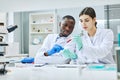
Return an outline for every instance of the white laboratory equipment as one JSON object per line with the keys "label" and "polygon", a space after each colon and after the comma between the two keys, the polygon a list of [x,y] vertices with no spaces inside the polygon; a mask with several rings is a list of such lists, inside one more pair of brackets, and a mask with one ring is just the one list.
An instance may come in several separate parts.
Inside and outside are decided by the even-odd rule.
{"label": "white laboratory equipment", "polygon": [[6,38],[7,34],[15,30],[18,26],[16,25],[11,25],[6,27],[5,28],[4,23],[0,23],[0,56],[3,56],[4,55],[6,50],[6,46],[8,46],[8,44]]}

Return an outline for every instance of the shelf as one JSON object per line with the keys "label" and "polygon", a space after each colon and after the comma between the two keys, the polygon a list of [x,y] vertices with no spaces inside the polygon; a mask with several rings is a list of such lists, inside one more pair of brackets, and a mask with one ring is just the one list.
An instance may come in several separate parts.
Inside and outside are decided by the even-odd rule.
{"label": "shelf", "polygon": [[31,25],[49,25],[54,23],[52,22],[46,22],[42,23],[31,23]]}
{"label": "shelf", "polygon": [[36,53],[36,49],[40,48],[40,47],[43,43],[44,40],[48,34],[56,33],[54,32],[57,31],[55,19],[56,18],[55,13],[56,12],[43,12],[45,13],[42,12],[40,13],[31,13],[29,16],[29,53],[31,54]]}
{"label": "shelf", "polygon": [[54,32],[32,32],[29,34],[52,34]]}

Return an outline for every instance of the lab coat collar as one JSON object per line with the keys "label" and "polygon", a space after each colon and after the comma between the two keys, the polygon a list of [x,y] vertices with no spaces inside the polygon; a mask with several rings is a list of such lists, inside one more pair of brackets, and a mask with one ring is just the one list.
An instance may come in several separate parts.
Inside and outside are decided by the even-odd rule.
{"label": "lab coat collar", "polygon": [[101,29],[96,29],[96,32],[94,36],[94,42],[98,36],[99,38],[100,32],[101,34]]}
{"label": "lab coat collar", "polygon": [[96,32],[94,36],[98,36],[100,34],[101,30],[102,29],[96,29]]}
{"label": "lab coat collar", "polygon": [[56,38],[55,42],[58,40],[56,39],[62,38],[66,39],[66,40],[71,38],[71,35],[70,35],[67,37],[60,37],[59,33]]}
{"label": "lab coat collar", "polygon": [[85,35],[83,36],[85,40],[86,39],[89,45],[94,45],[94,44],[96,40],[99,36],[101,31],[101,29],[96,29],[96,32],[94,36],[92,37],[94,37],[93,42],[91,42],[90,38],[87,32],[83,34]]}
{"label": "lab coat collar", "polygon": [[[101,31],[101,29],[96,29],[96,32],[94,36],[92,37],[95,37],[99,35]],[[85,37],[89,37],[88,33],[86,32],[84,33]]]}
{"label": "lab coat collar", "polygon": [[60,37],[59,33],[57,36],[57,38],[67,38],[65,39],[71,38],[71,35],[70,35],[66,37]]}

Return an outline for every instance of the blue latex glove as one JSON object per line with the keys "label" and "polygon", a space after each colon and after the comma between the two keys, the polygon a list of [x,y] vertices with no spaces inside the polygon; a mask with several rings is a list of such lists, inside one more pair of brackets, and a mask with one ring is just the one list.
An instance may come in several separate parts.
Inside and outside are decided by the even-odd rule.
{"label": "blue latex glove", "polygon": [[81,49],[83,45],[82,42],[80,35],[76,35],[74,36],[73,37],[73,41],[76,43],[79,50]]}
{"label": "blue latex glove", "polygon": [[74,54],[76,53],[69,51],[71,50],[65,49],[64,49],[62,53],[64,57],[73,59],[74,60],[78,58],[77,54]]}
{"label": "blue latex glove", "polygon": [[57,44],[55,44],[52,49],[47,51],[48,55],[49,56],[55,53],[57,53],[64,49],[63,47]]}
{"label": "blue latex glove", "polygon": [[33,63],[34,62],[34,58],[30,57],[25,57],[27,58],[24,58],[20,61],[23,63]]}

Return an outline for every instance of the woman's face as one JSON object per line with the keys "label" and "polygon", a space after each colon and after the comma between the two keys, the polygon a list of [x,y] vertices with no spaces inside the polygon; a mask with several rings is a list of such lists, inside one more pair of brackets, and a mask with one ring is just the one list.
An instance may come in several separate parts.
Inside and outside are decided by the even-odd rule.
{"label": "woman's face", "polygon": [[93,28],[94,27],[95,27],[96,18],[93,18],[88,15],[84,15],[86,14],[82,15],[79,17],[80,19],[81,24],[84,30],[88,31],[88,32],[92,30]]}

